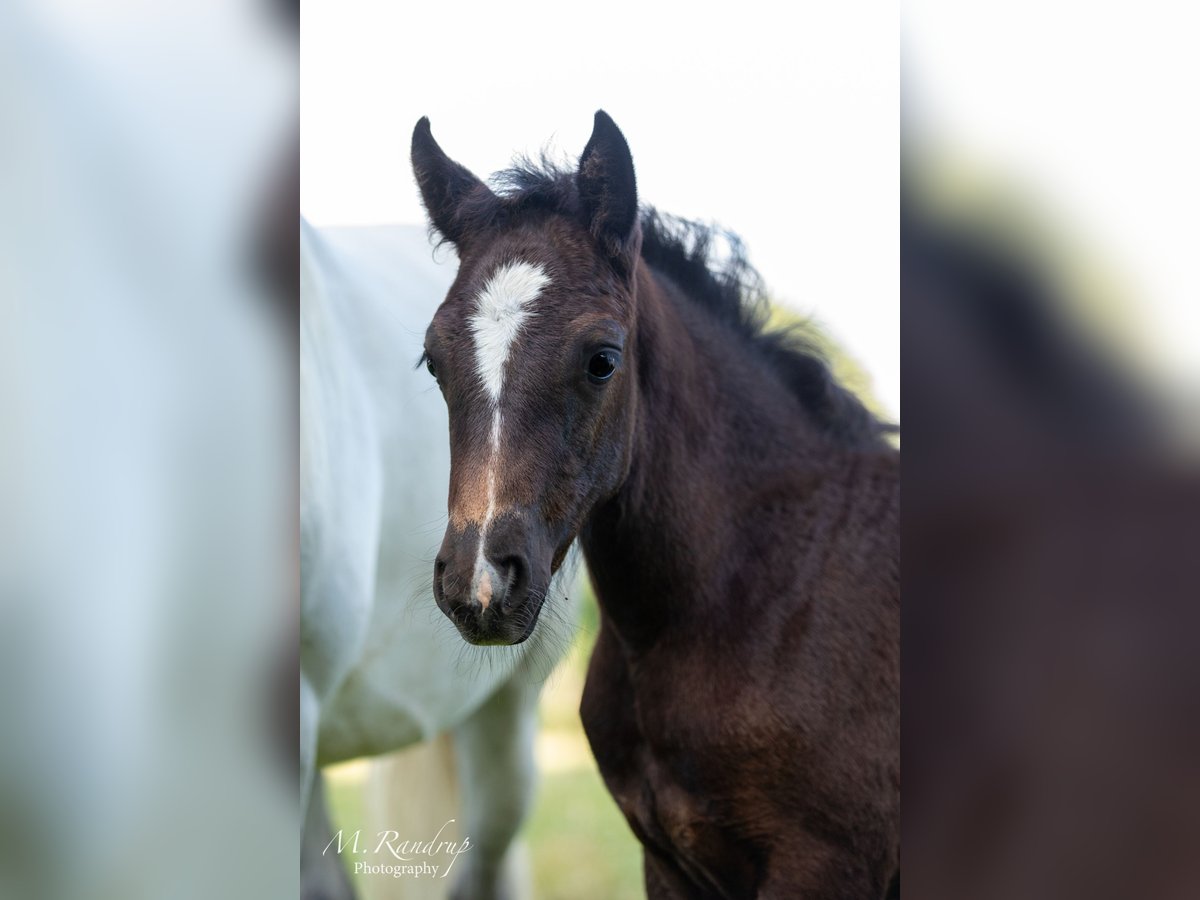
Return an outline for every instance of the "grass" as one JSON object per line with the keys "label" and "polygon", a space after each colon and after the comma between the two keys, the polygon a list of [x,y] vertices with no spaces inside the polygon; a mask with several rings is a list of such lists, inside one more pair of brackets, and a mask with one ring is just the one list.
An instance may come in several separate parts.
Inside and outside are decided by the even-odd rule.
{"label": "grass", "polygon": [[531,849],[536,897],[545,900],[615,900],[644,897],[641,868],[641,853],[636,841],[593,767],[549,775],[543,778],[534,812],[524,831]]}
{"label": "grass", "polygon": [[621,900],[644,897],[640,847],[600,777],[580,724],[578,710],[588,662],[598,628],[598,611],[590,591],[585,589],[580,628],[572,648],[547,683],[541,700],[538,751],[540,781],[533,812],[523,832],[531,851],[536,896],[542,900]]}

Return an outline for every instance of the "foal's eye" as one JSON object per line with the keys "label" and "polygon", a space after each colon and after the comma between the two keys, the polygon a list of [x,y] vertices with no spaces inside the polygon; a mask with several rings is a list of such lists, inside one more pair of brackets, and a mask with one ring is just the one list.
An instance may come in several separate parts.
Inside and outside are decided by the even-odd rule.
{"label": "foal's eye", "polygon": [[618,367],[621,356],[618,350],[609,348],[597,352],[590,359],[586,368],[588,378],[594,383],[602,383],[609,380]]}
{"label": "foal's eye", "polygon": [[426,353],[424,356],[424,361],[426,369],[433,378],[437,379],[437,370],[433,359]]}

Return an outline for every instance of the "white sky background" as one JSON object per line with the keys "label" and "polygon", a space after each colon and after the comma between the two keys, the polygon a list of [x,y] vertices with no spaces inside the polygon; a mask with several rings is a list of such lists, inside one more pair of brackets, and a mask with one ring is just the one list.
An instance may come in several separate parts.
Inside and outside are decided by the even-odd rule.
{"label": "white sky background", "polygon": [[536,152],[546,145],[575,159],[590,135],[593,111],[603,107],[623,130],[634,156],[640,199],[673,214],[718,221],[740,233],[774,297],[817,320],[870,372],[878,398],[891,413],[899,415],[899,10],[846,4],[720,3],[403,3],[392,0],[303,0],[301,39],[301,210],[313,224],[424,223],[408,160],[410,133],[420,115],[430,115],[434,135],[448,154],[482,177],[507,166],[516,152]]}

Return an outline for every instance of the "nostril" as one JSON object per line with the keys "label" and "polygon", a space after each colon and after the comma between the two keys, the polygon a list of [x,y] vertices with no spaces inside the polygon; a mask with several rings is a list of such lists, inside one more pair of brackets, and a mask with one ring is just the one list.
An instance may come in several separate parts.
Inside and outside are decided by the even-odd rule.
{"label": "nostril", "polygon": [[524,585],[526,568],[522,557],[511,555],[505,557],[499,561],[499,568],[505,579],[502,605],[507,608],[512,602],[519,602]]}
{"label": "nostril", "polygon": [[441,598],[443,591],[443,578],[447,563],[440,555],[435,561],[434,589],[435,593],[435,598]]}

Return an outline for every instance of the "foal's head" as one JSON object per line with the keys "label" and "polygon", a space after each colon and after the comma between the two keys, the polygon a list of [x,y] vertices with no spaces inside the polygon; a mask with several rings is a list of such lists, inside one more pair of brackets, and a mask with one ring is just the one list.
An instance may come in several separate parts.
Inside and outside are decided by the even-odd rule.
{"label": "foal's head", "polygon": [[634,278],[640,242],[633,163],[624,137],[606,114],[600,111],[573,179],[501,196],[440,150],[425,118],[415,126],[411,157],[423,200],[435,229],[456,247],[461,262],[457,278],[427,331],[424,357],[448,404],[451,448],[449,523],[435,566],[434,589],[437,603],[471,643],[512,644],[525,640],[533,630],[553,575],[592,508],[616,492],[628,471],[636,396],[633,352]]}

